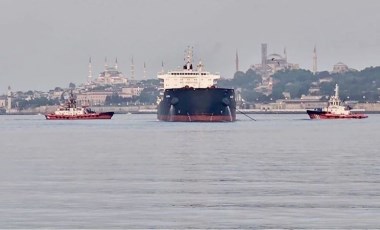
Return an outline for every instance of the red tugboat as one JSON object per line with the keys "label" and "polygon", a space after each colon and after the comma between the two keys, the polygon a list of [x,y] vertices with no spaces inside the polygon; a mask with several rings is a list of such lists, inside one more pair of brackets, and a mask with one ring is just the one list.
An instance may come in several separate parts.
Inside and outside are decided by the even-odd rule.
{"label": "red tugboat", "polygon": [[327,107],[323,108],[318,108],[311,110],[307,110],[307,114],[309,115],[310,119],[361,119],[369,117],[365,114],[358,112],[363,110],[356,110],[352,109],[349,105],[343,107],[342,102],[339,98],[339,88],[337,84],[336,83],[335,91],[335,95],[330,97]]}
{"label": "red tugboat", "polygon": [[69,98],[66,103],[58,108],[54,113],[46,114],[45,116],[47,120],[77,120],[98,119],[111,119],[114,113],[115,112],[102,112],[98,113],[94,111],[93,111],[88,107],[77,107],[76,105],[76,101],[71,91]]}

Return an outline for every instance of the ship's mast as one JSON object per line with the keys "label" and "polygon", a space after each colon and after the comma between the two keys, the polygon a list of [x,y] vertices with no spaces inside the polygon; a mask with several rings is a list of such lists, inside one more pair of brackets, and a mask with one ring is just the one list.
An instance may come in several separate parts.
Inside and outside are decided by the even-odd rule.
{"label": "ship's mast", "polygon": [[193,69],[192,64],[193,52],[192,47],[188,47],[188,48],[185,52],[185,59],[186,63],[184,67],[185,70],[191,70]]}
{"label": "ship's mast", "polygon": [[336,84],[335,91],[335,96],[338,100],[339,96],[339,88],[338,84]]}
{"label": "ship's mast", "polygon": [[340,99],[339,98],[339,87],[337,83],[334,90],[335,91],[335,95],[330,97],[330,98],[329,102],[328,107],[331,105],[335,106],[339,106],[341,103]]}

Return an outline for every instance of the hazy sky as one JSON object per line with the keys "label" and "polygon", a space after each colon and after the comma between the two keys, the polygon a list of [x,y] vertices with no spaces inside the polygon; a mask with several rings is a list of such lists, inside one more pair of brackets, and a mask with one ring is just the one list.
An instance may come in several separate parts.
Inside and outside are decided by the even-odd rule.
{"label": "hazy sky", "polygon": [[148,78],[156,78],[156,74],[161,68],[161,61],[165,62],[165,69],[174,69],[183,64],[184,49],[188,46],[194,46],[195,60],[202,59],[207,70],[220,73],[222,77],[231,78],[235,70],[235,53],[238,48],[241,70],[245,71],[253,64],[261,62],[261,43],[268,43],[268,53],[281,53],[286,46],[289,63],[299,63],[301,68],[312,69],[312,49],[317,46],[318,70],[331,70],[333,65],[339,61],[359,70],[369,66],[378,66],[380,61],[380,1],[360,0],[355,1],[341,0],[265,0],[259,1],[249,0],[57,0],[0,0],[0,93],[4,93],[9,85],[15,90],[49,90],[56,86],[65,87],[71,82],[78,84],[85,82],[88,74],[88,60],[91,56],[94,76],[104,69],[104,60],[106,56],[111,65],[117,56],[120,71],[130,77],[130,61],[133,55],[136,72],[136,79],[142,79],[143,63],[146,62]]}

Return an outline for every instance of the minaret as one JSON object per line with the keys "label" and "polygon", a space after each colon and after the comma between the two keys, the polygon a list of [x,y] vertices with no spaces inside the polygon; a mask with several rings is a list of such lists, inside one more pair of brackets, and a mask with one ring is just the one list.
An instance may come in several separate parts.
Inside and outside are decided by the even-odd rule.
{"label": "minaret", "polygon": [[135,76],[134,65],[134,61],[132,56],[131,63],[131,71],[130,69],[131,73],[131,81],[134,81],[134,76],[135,78],[134,74]]}
{"label": "minaret", "polygon": [[143,78],[146,79],[146,64],[144,61],[144,65],[143,68],[144,66],[143,73]]}
{"label": "minaret", "polygon": [[12,87],[8,86],[7,99],[8,103],[7,101],[7,109],[10,113],[10,111],[12,107],[12,95],[11,88]]}
{"label": "minaret", "polygon": [[108,57],[105,57],[105,64],[104,65],[106,71],[108,67],[107,58]]}
{"label": "minaret", "polygon": [[267,60],[267,45],[268,44],[265,43],[261,44],[261,49],[262,63],[262,67],[265,68],[266,68]]}
{"label": "minaret", "polygon": [[286,63],[287,61],[287,54],[286,47],[284,47],[284,56]]}
{"label": "minaret", "polygon": [[114,67],[117,71],[118,69],[118,60],[116,56],[116,58]]}
{"label": "minaret", "polygon": [[317,72],[317,57],[316,46],[314,46],[313,57],[313,74],[315,75]]}
{"label": "minaret", "polygon": [[238,54],[238,50],[236,50],[235,65],[236,63],[236,72],[240,71],[239,70],[239,61]]}
{"label": "minaret", "polygon": [[88,71],[89,71],[87,83],[90,84],[91,84],[92,80],[92,61],[90,56],[89,60]]}

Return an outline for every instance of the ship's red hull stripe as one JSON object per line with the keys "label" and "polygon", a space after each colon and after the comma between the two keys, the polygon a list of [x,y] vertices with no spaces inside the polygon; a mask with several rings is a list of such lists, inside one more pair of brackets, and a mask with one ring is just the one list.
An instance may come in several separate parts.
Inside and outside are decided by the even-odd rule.
{"label": "ship's red hull stripe", "polygon": [[162,121],[184,122],[231,122],[236,120],[236,117],[230,116],[225,116],[217,115],[219,116],[212,115],[214,116],[206,115],[158,115],[157,118]]}
{"label": "ship's red hull stripe", "polygon": [[312,113],[308,116],[312,119],[360,119],[367,118],[368,116],[364,114],[358,114],[344,115],[326,114],[320,114]]}
{"label": "ship's red hull stripe", "polygon": [[105,114],[89,115],[77,115],[73,116],[67,115],[57,115],[53,114],[49,115],[50,114],[44,116],[47,118],[45,119],[50,120],[79,120],[96,119],[111,119],[113,115],[109,114]]}

